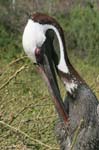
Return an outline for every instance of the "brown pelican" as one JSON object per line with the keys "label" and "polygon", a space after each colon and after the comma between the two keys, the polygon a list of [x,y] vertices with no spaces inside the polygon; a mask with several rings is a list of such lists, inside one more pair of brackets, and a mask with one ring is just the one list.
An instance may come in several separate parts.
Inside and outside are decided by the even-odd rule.
{"label": "brown pelican", "polygon": [[[59,120],[56,125],[55,129],[56,135],[60,145],[60,149],[63,150],[99,150],[99,105],[98,101],[96,97],[92,91],[86,83],[80,76],[74,68],[70,62],[67,54],[65,42],[64,33],[61,27],[57,21],[53,18],[47,15],[40,13],[34,13],[28,21],[25,27],[22,40],[24,49],[29,58],[35,63],[38,68],[40,73],[43,75],[44,79],[47,84],[48,87],[60,119]],[[59,88],[56,76],[56,74],[60,77],[66,89],[67,93],[67,94],[64,101],[62,99]],[[56,49],[53,43],[54,37],[55,34],[57,38],[59,43],[59,51]]]}

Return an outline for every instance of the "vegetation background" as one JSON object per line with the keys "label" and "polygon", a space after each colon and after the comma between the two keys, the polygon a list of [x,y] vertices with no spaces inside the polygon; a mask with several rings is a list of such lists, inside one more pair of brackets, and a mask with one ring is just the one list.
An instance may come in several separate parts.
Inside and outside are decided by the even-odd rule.
{"label": "vegetation background", "polygon": [[[4,0],[0,0],[0,150],[38,150],[59,149],[54,132],[54,128],[57,118],[57,114],[54,109],[54,106],[49,95],[46,87],[39,74],[38,75],[35,68],[33,65],[25,55],[22,46],[22,33],[28,18],[34,12],[41,12],[46,13],[52,16],[58,20],[64,30],[67,47],[69,56],[72,63],[81,75],[86,81],[93,90],[99,99],[99,0]],[[62,95],[64,98],[65,92],[62,84],[59,82],[61,89]]]}

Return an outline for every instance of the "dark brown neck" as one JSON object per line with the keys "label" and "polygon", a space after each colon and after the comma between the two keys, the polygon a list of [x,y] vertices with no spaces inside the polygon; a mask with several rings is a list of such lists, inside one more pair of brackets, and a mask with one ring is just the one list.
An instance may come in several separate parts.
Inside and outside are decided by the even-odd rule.
{"label": "dark brown neck", "polygon": [[59,70],[59,74],[60,78],[61,78],[67,82],[69,83],[70,82],[73,80],[74,81],[77,83],[85,83],[85,82],[82,78],[74,68],[70,63],[66,65],[68,65],[68,68],[70,72],[67,74],[60,71]]}

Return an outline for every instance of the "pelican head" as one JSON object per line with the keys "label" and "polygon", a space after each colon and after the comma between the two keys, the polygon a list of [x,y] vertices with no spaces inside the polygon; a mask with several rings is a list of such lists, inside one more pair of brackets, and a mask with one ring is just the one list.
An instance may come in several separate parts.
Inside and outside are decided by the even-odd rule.
{"label": "pelican head", "polygon": [[[39,69],[40,74],[42,74],[48,86],[50,92],[52,96],[53,101],[58,112],[61,117],[63,118],[64,122],[67,122],[68,118],[68,115],[65,109],[61,96],[57,81],[56,74],[56,73],[60,76],[64,83],[68,92],[72,95],[74,90],[77,89],[78,85],[78,81],[77,78],[79,77],[73,68],[69,61],[66,50],[65,43],[64,34],[62,29],[58,22],[53,18],[47,15],[40,13],[36,13],[35,15],[34,13],[28,21],[24,30],[22,42],[23,42],[23,47],[25,51],[28,56],[33,62],[35,64],[37,64],[37,66]],[[58,50],[54,48],[53,39],[54,41],[54,36],[55,34],[57,38],[59,43],[59,50]],[[76,74],[76,76],[73,75]]]}

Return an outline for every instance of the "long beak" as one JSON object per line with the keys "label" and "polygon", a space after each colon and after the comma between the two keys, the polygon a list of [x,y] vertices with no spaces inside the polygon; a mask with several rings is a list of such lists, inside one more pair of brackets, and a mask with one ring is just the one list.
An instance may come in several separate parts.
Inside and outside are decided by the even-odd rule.
{"label": "long beak", "polygon": [[43,59],[43,63],[38,65],[40,73],[42,74],[45,81],[48,87],[50,93],[52,97],[52,99],[57,110],[57,111],[63,120],[65,124],[66,122],[67,124],[68,119],[68,115],[65,110],[64,104],[61,97],[57,81],[55,72],[55,68],[53,64],[53,61],[49,58],[50,57],[46,55],[48,54],[44,54]]}

